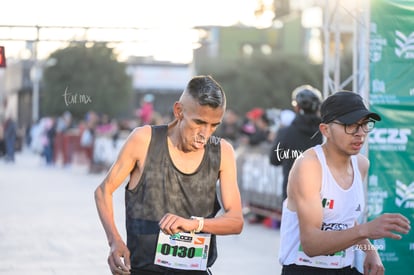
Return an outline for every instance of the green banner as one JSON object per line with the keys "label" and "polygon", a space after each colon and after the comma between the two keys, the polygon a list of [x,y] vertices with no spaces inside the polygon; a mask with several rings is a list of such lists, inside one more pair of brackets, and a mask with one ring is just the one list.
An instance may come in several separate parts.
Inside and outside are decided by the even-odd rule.
{"label": "green banner", "polygon": [[[414,1],[371,0],[370,53],[370,109],[380,114],[382,119],[376,126],[369,136],[369,157],[371,165],[368,175],[368,221],[373,219],[384,213],[400,213],[407,216],[414,225]],[[402,240],[394,240],[386,238],[372,241],[378,250],[386,270],[386,274],[411,274],[414,269],[414,232],[402,236]]]}
{"label": "green banner", "polygon": [[370,52],[370,84],[371,88],[370,101],[373,104],[396,104],[401,103],[414,105],[414,37],[414,1],[371,0]]}
{"label": "green banner", "polygon": [[[382,121],[377,123],[376,128],[369,134],[369,158],[371,163],[368,180],[368,220],[371,220],[384,213],[400,213],[410,218],[412,224],[414,224],[414,125],[414,114],[412,106],[390,105],[372,105],[371,110],[382,115]],[[377,248],[388,274],[410,274],[414,268],[414,234],[403,235],[402,240],[381,239],[373,241],[374,246]]]}

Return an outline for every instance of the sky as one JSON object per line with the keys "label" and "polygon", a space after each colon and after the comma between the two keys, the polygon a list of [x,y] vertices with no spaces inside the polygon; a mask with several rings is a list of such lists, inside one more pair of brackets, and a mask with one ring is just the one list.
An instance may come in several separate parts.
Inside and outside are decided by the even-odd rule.
{"label": "sky", "polygon": [[218,24],[228,25],[236,22],[241,18],[247,20],[255,6],[255,0],[135,0],[99,1],[77,0],[66,1],[46,0],[31,1],[29,0],[13,0],[4,5],[2,15],[0,19],[0,24],[35,24],[42,25],[115,26],[154,27],[164,28],[167,26],[190,26],[208,24]]}
{"label": "sky", "polygon": [[[195,26],[211,25],[228,26],[240,23],[251,24],[255,21],[254,12],[257,0],[124,0],[111,1],[103,0],[99,1],[77,0],[66,1],[48,0],[13,0],[3,4],[0,25],[79,26],[122,27],[131,27],[147,29],[146,34],[139,37],[145,37],[142,43],[125,45],[119,50],[125,54],[132,52],[144,55],[151,55],[161,60],[168,59],[172,61],[187,60],[191,59],[192,49],[195,45],[196,36],[191,28]],[[9,31],[1,31],[0,36],[0,43],[13,45],[6,49],[6,55],[23,55],[24,44],[20,42],[6,43],[3,39],[16,34]],[[49,41],[47,45],[39,46],[39,54],[41,58],[47,55],[50,49],[57,46]],[[52,37],[62,35],[62,30],[61,33],[50,34]]]}

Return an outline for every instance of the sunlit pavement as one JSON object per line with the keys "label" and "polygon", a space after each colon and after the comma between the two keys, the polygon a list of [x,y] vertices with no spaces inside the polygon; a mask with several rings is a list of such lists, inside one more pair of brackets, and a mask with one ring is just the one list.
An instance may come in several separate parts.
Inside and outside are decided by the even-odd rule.
{"label": "sunlit pavement", "polygon": [[[103,178],[104,174],[89,174],[85,166],[75,165],[68,167],[49,167],[44,164],[41,157],[26,150],[17,153],[15,164],[7,163],[0,157],[0,274],[19,275],[23,274],[38,275],[44,274],[71,275],[111,274],[107,266],[106,259],[109,252],[105,235],[97,214],[93,197],[93,191]],[[246,222],[241,235],[218,236],[218,249],[219,257],[212,269],[214,275],[255,275],[280,274],[280,266],[277,261],[279,238],[279,231],[259,224],[252,225]],[[114,194],[116,222],[121,233],[125,236],[123,201],[123,187]]]}

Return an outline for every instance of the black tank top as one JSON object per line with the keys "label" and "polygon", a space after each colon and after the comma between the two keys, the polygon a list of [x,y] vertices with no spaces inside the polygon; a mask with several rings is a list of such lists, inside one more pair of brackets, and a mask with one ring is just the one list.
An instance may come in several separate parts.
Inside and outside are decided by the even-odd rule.
{"label": "black tank top", "polygon": [[[167,125],[152,126],[152,135],[143,172],[137,186],[132,190],[128,190],[128,185],[125,192],[127,244],[131,254],[131,269],[144,267],[154,271],[161,271],[166,268],[153,265],[159,229],[158,222],[167,213],[172,213],[187,218],[198,216],[207,218],[215,216],[219,209],[219,205],[216,193],[216,186],[219,175],[220,162],[221,158],[220,142],[219,138],[212,136],[206,145],[203,158],[199,166],[194,173],[186,174],[178,170],[174,165],[169,154],[167,140]],[[215,241],[215,236],[212,236],[210,247],[208,266],[213,264],[217,255]]]}

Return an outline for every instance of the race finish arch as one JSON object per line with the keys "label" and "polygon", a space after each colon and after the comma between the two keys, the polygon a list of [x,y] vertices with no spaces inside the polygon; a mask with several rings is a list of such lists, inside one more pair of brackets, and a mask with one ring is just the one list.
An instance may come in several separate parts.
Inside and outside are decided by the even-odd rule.
{"label": "race finish arch", "polygon": [[[400,213],[410,218],[412,226],[414,223],[414,1],[390,0],[370,0],[370,89],[369,98],[371,110],[380,114],[383,119],[369,135],[369,157],[371,164],[368,176],[367,192],[368,196],[368,220],[372,220],[383,213],[390,212]],[[387,274],[411,274],[414,269],[414,234],[412,230],[408,235],[403,235],[402,240],[381,239],[373,241],[374,246],[378,251],[384,264]]]}

